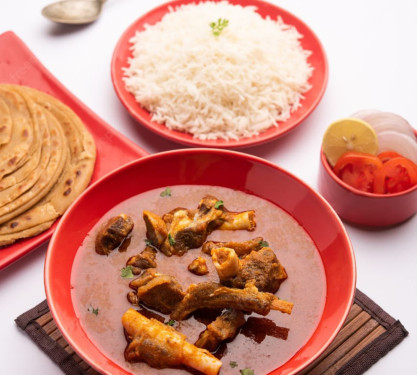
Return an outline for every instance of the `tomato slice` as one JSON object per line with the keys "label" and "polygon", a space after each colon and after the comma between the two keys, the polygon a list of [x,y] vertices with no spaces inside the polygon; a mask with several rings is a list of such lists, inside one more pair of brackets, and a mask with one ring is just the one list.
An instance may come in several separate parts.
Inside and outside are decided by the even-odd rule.
{"label": "tomato slice", "polygon": [[399,156],[401,157],[395,157],[384,163],[382,167],[375,176],[374,185],[374,193],[389,194],[400,192],[408,189],[417,184],[417,165],[407,158]]}
{"label": "tomato slice", "polygon": [[349,185],[359,190],[367,192],[373,192],[375,175],[378,170],[382,167],[382,161],[377,156],[369,154],[357,152],[345,152],[338,160],[333,169],[336,175],[343,181]]}
{"label": "tomato slice", "polygon": [[394,151],[385,151],[378,154],[378,158],[384,163],[395,157],[399,157],[403,156]]}

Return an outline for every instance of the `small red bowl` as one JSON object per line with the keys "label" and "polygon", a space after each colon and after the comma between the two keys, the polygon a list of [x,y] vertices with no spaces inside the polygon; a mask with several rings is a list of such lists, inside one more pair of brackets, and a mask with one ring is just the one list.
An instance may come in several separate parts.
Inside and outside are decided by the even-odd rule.
{"label": "small red bowl", "polygon": [[343,224],[329,204],[316,192],[294,176],[270,162],[248,154],[216,149],[182,149],[147,156],[120,167],[89,187],[73,204],[62,217],[48,247],[45,264],[45,285],[47,300],[53,317],[58,327],[69,344],[83,359],[102,374],[127,375],[128,373],[110,359],[98,349],[94,342],[90,340],[76,315],[71,297],[71,273],[74,259],[79,247],[97,220],[118,203],[137,194],[156,188],[183,184],[206,185],[218,185],[238,190],[255,195],[269,201],[285,210],[303,227],[317,247],[323,263],[326,279],[326,300],[322,315],[317,327],[309,339],[290,360],[271,373],[283,375],[296,374],[314,361],[331,343],[341,328],[351,308],[356,288],[356,269],[354,253],[349,239]]}
{"label": "small red bowl", "polygon": [[403,192],[392,194],[378,194],[363,192],[352,187],[342,181],[335,175],[322,150],[321,149],[318,188],[323,197],[329,202],[340,217],[347,222],[360,226],[371,227],[387,227],[402,223],[417,213],[417,185]]}

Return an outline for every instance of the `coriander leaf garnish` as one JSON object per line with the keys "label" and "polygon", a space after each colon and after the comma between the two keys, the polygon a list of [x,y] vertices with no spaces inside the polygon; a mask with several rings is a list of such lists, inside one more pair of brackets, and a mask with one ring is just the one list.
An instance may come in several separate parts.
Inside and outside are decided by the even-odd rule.
{"label": "coriander leaf garnish", "polygon": [[169,232],[168,236],[168,240],[170,245],[173,246],[176,242],[175,240]]}
{"label": "coriander leaf garnish", "polygon": [[145,245],[152,248],[156,250],[158,250],[158,248],[152,244],[152,242],[148,239],[144,239]]}
{"label": "coriander leaf garnish", "polygon": [[247,368],[240,370],[240,373],[243,375],[254,375],[254,370]]}
{"label": "coriander leaf garnish", "polygon": [[212,30],[213,35],[218,36],[220,35],[224,28],[228,26],[229,22],[229,20],[220,18],[216,21],[218,22],[212,22],[209,24]]}
{"label": "coriander leaf garnish", "polygon": [[231,362],[229,364],[231,368],[234,368],[238,366],[237,362],[233,361],[229,361]]}
{"label": "coriander leaf garnish", "polygon": [[174,326],[174,325],[176,321],[172,319],[171,319],[168,321],[164,323],[169,326]]}
{"label": "coriander leaf garnish", "polygon": [[121,277],[124,278],[133,278],[134,276],[133,272],[132,271],[132,266],[130,265],[127,266],[121,269]]}
{"label": "coriander leaf garnish", "polygon": [[144,240],[146,245],[149,246],[153,246],[150,240],[146,239]]}
{"label": "coriander leaf garnish", "polygon": [[267,241],[261,240],[259,243],[260,246],[263,247],[269,247],[269,243]]}
{"label": "coriander leaf garnish", "polygon": [[160,196],[163,197],[168,197],[166,196],[170,197],[171,195],[171,188],[169,187],[168,186],[165,190],[160,193]]}
{"label": "coriander leaf garnish", "polygon": [[94,308],[91,304],[90,307],[89,306],[88,311],[97,316],[99,312],[99,308],[97,307],[98,308]]}
{"label": "coriander leaf garnish", "polygon": [[224,205],[224,202],[221,200],[219,200],[215,203],[214,208],[217,209]]}

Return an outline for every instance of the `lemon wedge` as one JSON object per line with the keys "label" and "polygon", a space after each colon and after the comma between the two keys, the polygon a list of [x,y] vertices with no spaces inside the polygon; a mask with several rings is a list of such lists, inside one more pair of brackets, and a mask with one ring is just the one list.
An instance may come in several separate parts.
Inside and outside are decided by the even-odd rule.
{"label": "lemon wedge", "polygon": [[349,151],[354,151],[367,153],[376,155],[378,151],[378,138],[374,129],[367,123],[359,119],[353,118],[344,118],[330,124],[323,137],[322,146],[323,151],[331,166],[334,166],[341,155]]}

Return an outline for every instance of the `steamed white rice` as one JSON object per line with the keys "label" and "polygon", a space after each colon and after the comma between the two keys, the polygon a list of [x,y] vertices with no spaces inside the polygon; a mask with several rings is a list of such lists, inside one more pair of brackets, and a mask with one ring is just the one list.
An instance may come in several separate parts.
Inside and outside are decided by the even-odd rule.
{"label": "steamed white rice", "polygon": [[[195,137],[202,140],[222,138],[227,140],[253,136],[288,119],[292,111],[300,106],[303,95],[310,87],[308,82],[313,70],[307,60],[311,52],[303,50],[300,44],[301,36],[294,27],[286,25],[280,20],[263,19],[252,7],[244,7],[223,2],[204,2],[204,3],[184,5],[169,12],[155,25],[147,25],[144,31],[137,32],[131,40],[132,55],[124,72],[126,89],[133,94],[137,102],[152,114],[152,121],[165,124],[167,128],[190,133]],[[221,18],[230,21],[219,36],[214,36],[210,24]]]}

